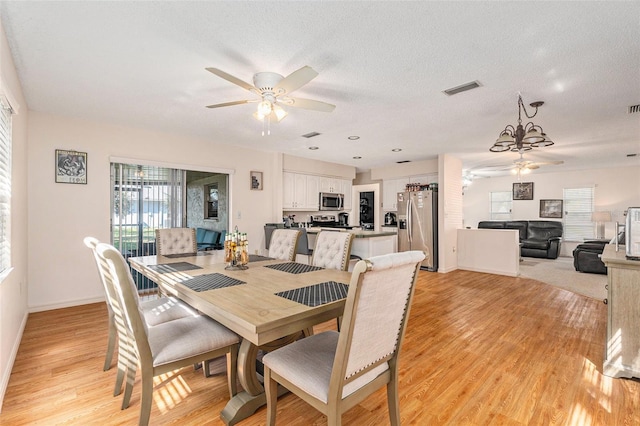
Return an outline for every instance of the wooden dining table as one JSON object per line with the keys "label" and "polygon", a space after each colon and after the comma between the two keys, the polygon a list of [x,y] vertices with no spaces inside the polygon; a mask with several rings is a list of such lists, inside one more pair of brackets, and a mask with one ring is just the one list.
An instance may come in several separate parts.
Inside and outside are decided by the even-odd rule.
{"label": "wooden dining table", "polygon": [[261,351],[269,351],[289,343],[309,333],[314,325],[342,316],[346,293],[351,276],[349,272],[313,267],[309,265],[272,259],[256,255],[249,256],[249,262],[244,270],[226,269],[222,251],[206,251],[187,255],[133,257],[128,259],[132,268],[155,282],[163,293],[177,297],[241,336],[237,365],[238,378],[243,389],[227,403],[220,415],[225,424],[232,425],[249,416],[266,403],[264,389],[256,360]]}

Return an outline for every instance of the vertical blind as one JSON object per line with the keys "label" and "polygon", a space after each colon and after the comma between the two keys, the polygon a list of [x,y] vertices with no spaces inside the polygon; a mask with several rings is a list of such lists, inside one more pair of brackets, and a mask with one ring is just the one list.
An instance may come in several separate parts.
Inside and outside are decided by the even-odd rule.
{"label": "vertical blind", "polygon": [[11,215],[11,172],[12,154],[11,119],[12,109],[6,100],[0,96],[0,272],[4,271],[11,266],[10,233]]}
{"label": "vertical blind", "polygon": [[594,209],[594,187],[585,187],[581,188],[565,188],[563,192],[564,215],[563,222],[563,239],[566,241],[581,241],[594,237],[594,225],[591,220],[591,216]]}

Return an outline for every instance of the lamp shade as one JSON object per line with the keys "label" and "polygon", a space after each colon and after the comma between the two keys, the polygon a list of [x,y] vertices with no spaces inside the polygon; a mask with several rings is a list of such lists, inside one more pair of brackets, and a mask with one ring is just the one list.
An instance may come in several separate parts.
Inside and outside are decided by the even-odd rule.
{"label": "lamp shade", "polygon": [[612,218],[611,217],[611,212],[607,211],[594,211],[591,218],[592,222],[611,222]]}

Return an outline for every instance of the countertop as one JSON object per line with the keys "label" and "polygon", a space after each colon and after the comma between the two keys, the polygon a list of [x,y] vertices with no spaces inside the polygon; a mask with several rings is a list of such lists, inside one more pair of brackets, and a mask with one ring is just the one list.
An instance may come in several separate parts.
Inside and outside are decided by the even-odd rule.
{"label": "countertop", "polygon": [[[388,236],[395,236],[397,232],[391,231],[379,231],[363,230],[357,229],[347,230],[335,228],[310,227],[312,228],[306,228],[308,234],[314,234],[319,232],[322,230],[328,230],[333,231],[340,232],[349,232],[354,234],[354,238],[370,238]],[[335,229],[339,229],[338,231]]]}

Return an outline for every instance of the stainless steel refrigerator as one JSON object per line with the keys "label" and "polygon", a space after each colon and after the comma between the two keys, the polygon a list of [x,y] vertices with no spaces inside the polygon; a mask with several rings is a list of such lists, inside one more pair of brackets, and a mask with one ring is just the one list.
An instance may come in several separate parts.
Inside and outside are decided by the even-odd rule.
{"label": "stainless steel refrigerator", "polygon": [[427,254],[420,268],[430,271],[437,271],[438,265],[438,222],[437,187],[433,186],[427,190],[401,192],[397,194],[398,251],[421,250]]}

